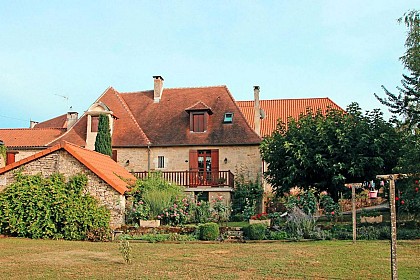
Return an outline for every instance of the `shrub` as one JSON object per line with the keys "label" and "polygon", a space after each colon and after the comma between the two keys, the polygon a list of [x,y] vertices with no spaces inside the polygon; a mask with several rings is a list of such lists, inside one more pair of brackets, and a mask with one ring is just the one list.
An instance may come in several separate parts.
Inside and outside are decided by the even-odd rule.
{"label": "shrub", "polygon": [[[132,207],[135,208],[141,200],[149,209],[149,213],[148,218],[153,219],[157,218],[158,215],[162,214],[165,209],[171,207],[177,200],[181,200],[185,197],[184,190],[182,187],[172,184],[168,182],[163,179],[160,173],[156,172],[157,173],[150,173],[146,179],[137,180],[136,185],[132,188],[128,194],[132,197],[130,199],[132,202]],[[132,209],[128,209],[128,212],[132,211]]]}
{"label": "shrub", "polygon": [[334,200],[328,195],[322,195],[320,199],[320,205],[324,210],[325,214],[329,220],[331,220],[335,219],[339,216],[340,208],[338,203],[334,202]]}
{"label": "shrub", "polygon": [[108,228],[94,228],[90,230],[87,233],[86,239],[89,241],[96,242],[105,242],[110,241],[111,237],[111,234]]}
{"label": "shrub", "polygon": [[313,231],[317,231],[316,224],[316,220],[313,216],[309,214],[305,214],[302,210],[297,207],[294,207],[287,217],[286,228],[287,231],[290,236],[291,237],[298,240],[304,238],[311,238]]}
{"label": "shrub", "polygon": [[201,224],[198,229],[199,229],[199,239],[202,240],[215,240],[219,237],[220,233],[219,227],[217,223],[212,222],[210,223]]}
{"label": "shrub", "polygon": [[190,203],[187,198],[184,198],[180,201],[175,201],[172,206],[169,207],[163,210],[162,214],[158,215],[157,218],[160,219],[166,224],[174,226],[185,224],[187,222],[189,214]]}
{"label": "shrub", "polygon": [[266,225],[262,224],[251,224],[248,226],[243,228],[244,233],[245,237],[251,240],[262,240],[266,239],[266,233],[267,229]]}
{"label": "shrub", "polygon": [[365,226],[367,227],[363,227],[357,228],[357,239],[364,240],[378,240],[381,234],[379,229],[378,227],[370,226]]}
{"label": "shrub", "polygon": [[288,235],[286,231],[271,231],[269,235],[269,239],[272,240],[284,240],[288,238]]}
{"label": "shrub", "polygon": [[314,190],[311,189],[302,193],[301,192],[296,194],[297,195],[291,195],[287,197],[287,200],[285,205],[288,211],[292,211],[293,208],[296,207],[300,208],[304,213],[313,215],[315,212],[317,204],[317,200],[314,194]]}
{"label": "shrub", "polygon": [[191,204],[190,212],[191,214],[190,218],[191,218],[190,222],[195,223],[206,223],[211,221],[212,219],[212,213],[210,203],[205,201],[199,201],[199,202]]}
{"label": "shrub", "polygon": [[0,193],[0,233],[13,235],[21,237],[38,238],[47,238],[75,240],[79,240],[86,239],[88,232],[97,229],[101,229],[106,232],[109,228],[110,212],[104,206],[100,206],[97,200],[88,194],[84,193],[88,178],[84,175],[77,175],[69,179],[66,183],[63,175],[55,174],[45,178],[40,175],[23,175],[19,173],[15,177],[15,183],[11,184],[6,190]]}
{"label": "shrub", "polygon": [[254,180],[250,178],[249,173],[245,170],[237,170],[235,178],[235,188],[232,199],[232,210],[234,215],[239,214],[244,214],[244,220],[249,220],[250,216],[254,215],[257,208],[258,210],[261,203],[264,191],[261,183],[257,175],[257,179]]}

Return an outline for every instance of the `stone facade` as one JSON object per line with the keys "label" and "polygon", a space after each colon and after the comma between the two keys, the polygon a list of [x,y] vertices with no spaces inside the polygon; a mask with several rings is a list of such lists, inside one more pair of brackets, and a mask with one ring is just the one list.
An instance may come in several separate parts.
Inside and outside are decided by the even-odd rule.
{"label": "stone facade", "polygon": [[[87,168],[65,150],[59,150],[42,157],[38,159],[25,164],[19,169],[24,174],[32,175],[41,174],[44,176],[48,176],[54,173],[61,173],[67,178],[80,173],[86,174],[88,181],[86,191],[96,198],[99,202],[110,210],[111,216],[110,226],[114,229],[124,224],[125,218],[125,197],[115,190],[99,177]],[[15,170],[10,170],[0,176],[0,191],[15,180],[14,176]]]}
{"label": "stone facade", "polygon": [[[230,170],[235,175],[239,172],[245,172],[252,178],[256,178],[256,176],[261,176],[262,168],[262,163],[259,151],[259,146],[255,145],[242,146],[198,146],[176,147],[150,147],[150,170],[161,171],[182,171],[189,170],[189,153],[190,149],[199,150],[219,149],[219,170],[224,171]],[[117,148],[118,159],[118,163],[130,171],[147,171],[149,166],[148,157],[148,148]],[[158,168],[158,156],[163,156],[165,159],[165,168]]]}

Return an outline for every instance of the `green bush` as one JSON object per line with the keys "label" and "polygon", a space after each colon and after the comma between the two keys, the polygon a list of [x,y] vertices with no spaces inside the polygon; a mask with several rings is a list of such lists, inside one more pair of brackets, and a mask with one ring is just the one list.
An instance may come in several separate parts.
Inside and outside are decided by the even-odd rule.
{"label": "green bush", "polygon": [[284,240],[288,238],[288,235],[286,231],[271,231],[269,235],[269,239],[272,240]]}
{"label": "green bush", "polygon": [[220,233],[219,225],[216,223],[210,222],[212,223],[209,223],[201,224],[198,229],[199,229],[199,239],[202,240],[215,240],[219,237]]}
{"label": "green bush", "polygon": [[88,232],[99,229],[104,232],[109,231],[110,211],[103,206],[100,206],[97,200],[85,192],[85,188],[87,184],[87,177],[84,175],[77,175],[73,177],[66,183],[63,175],[55,174],[47,178],[40,175],[24,175],[17,173],[15,177],[15,182],[0,193],[0,233],[22,237],[35,238],[48,238],[74,240],[79,240],[86,239]]}
{"label": "green bush", "polygon": [[262,240],[266,239],[267,235],[266,234],[267,229],[266,225],[262,224],[250,224],[250,225],[244,228],[243,227],[244,234],[247,239],[254,240]]}
{"label": "green bush", "polygon": [[131,207],[134,209],[126,209],[129,214],[137,207],[140,202],[144,202],[144,206],[148,210],[147,214],[149,219],[155,219],[164,212],[164,210],[173,206],[176,201],[181,201],[185,196],[184,189],[181,187],[168,182],[163,179],[161,173],[158,172],[154,173],[150,173],[146,179],[137,180],[136,184],[129,192],[131,203]]}

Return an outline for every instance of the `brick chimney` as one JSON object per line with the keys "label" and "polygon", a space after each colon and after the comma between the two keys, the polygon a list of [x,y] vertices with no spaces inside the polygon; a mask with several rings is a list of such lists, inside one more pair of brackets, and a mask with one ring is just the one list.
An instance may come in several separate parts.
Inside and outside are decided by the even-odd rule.
{"label": "brick chimney", "polygon": [[154,80],[154,101],[155,103],[159,103],[160,100],[162,95],[163,89],[163,82],[164,80],[162,76],[153,76]]}
{"label": "brick chimney", "polygon": [[257,134],[260,135],[261,131],[261,112],[260,108],[259,99],[260,87],[258,86],[254,86],[254,129]]}
{"label": "brick chimney", "polygon": [[75,124],[78,119],[78,113],[76,112],[68,112],[67,115],[67,127],[66,127],[68,131],[74,124]]}

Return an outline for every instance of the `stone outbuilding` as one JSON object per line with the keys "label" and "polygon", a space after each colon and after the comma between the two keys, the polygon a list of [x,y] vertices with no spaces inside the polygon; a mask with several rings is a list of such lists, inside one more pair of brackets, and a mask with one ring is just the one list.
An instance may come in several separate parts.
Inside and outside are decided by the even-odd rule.
{"label": "stone outbuilding", "polygon": [[125,192],[128,191],[129,183],[134,182],[136,178],[124,168],[115,162],[111,157],[89,150],[80,147],[67,142],[63,142],[21,160],[8,165],[0,169],[0,191],[4,190],[7,186],[13,183],[15,179],[14,173],[19,170],[23,174],[31,175],[40,174],[47,176],[57,173],[63,174],[67,178],[82,173],[86,175],[88,179],[86,190],[102,204],[109,209],[111,214],[110,227],[114,229],[124,224],[125,218]]}

